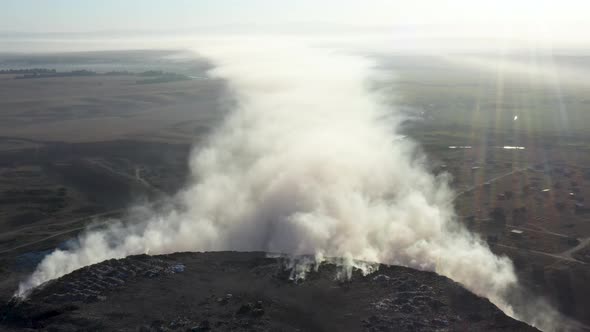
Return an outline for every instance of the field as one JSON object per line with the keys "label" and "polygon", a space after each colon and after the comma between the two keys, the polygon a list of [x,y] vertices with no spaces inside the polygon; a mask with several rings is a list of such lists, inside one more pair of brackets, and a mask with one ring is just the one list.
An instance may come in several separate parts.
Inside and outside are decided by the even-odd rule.
{"label": "field", "polygon": [[[205,78],[207,63],[184,56],[184,52],[104,52],[58,55],[0,55],[0,70],[12,68],[53,68],[60,72],[83,70],[97,71],[98,75],[15,79],[18,74],[0,73],[0,298],[8,298],[15,289],[19,279],[27,275],[47,250],[61,246],[90,224],[108,221],[108,217],[124,215],[129,206],[163,199],[181,189],[188,176],[188,160],[192,144],[198,145],[222,118],[228,100],[223,82]],[[584,310],[590,306],[590,286],[585,282],[590,276],[590,214],[584,202],[590,195],[590,85],[583,78],[590,70],[590,58],[561,56],[550,59],[540,57],[534,66],[525,66],[527,57],[507,56],[496,62],[490,56],[446,57],[377,56],[381,66],[394,79],[386,86],[397,108],[407,113],[409,119],[402,129],[408,137],[419,142],[429,157],[429,167],[436,173],[451,173],[458,220],[485,239],[494,251],[511,257],[524,284],[534,293],[543,295],[568,315],[590,324]],[[187,80],[154,80],[145,85],[145,71],[160,71],[192,78]],[[104,74],[117,70],[116,76]]]}
{"label": "field", "polygon": [[[160,200],[176,192],[185,183],[188,171],[188,160],[192,143],[203,138],[223,116],[223,82],[203,78],[203,71],[208,65],[200,60],[168,61],[164,59],[179,52],[101,52],[57,55],[0,55],[0,250],[1,298],[7,298],[14,289],[16,280],[30,271],[46,250],[61,245],[91,224],[108,222],[108,218],[124,215],[130,206]],[[11,68],[41,68],[56,68],[58,72],[85,70],[97,71],[98,75],[15,79],[23,74],[6,72]],[[189,80],[159,80],[161,76],[170,77],[175,75],[195,77]]]}
{"label": "field", "polygon": [[466,134],[479,138],[480,128],[492,129],[515,140],[521,140],[551,136],[566,142],[571,138],[573,143],[579,143],[574,136],[581,135],[588,136],[590,125],[590,84],[587,79],[590,72],[590,57],[574,56],[556,56],[527,54],[523,56],[516,55],[433,57],[384,57],[381,67],[392,70],[395,77],[393,90],[398,105],[409,108],[419,115],[436,123],[439,131],[445,128],[460,128],[469,129]]}
{"label": "field", "polygon": [[590,305],[590,289],[585,281],[590,275],[590,213],[586,200],[590,194],[590,85],[583,78],[590,68],[590,58],[558,56],[552,59],[539,58],[534,66],[517,56],[500,57],[492,66],[471,66],[468,58],[479,64],[490,62],[490,57],[469,57],[456,59],[436,58],[409,59],[402,57],[385,59],[383,67],[392,69],[397,76],[394,85],[396,105],[408,111],[410,119],[405,127],[406,134],[419,142],[430,158],[430,165],[434,173],[448,172],[452,175],[457,218],[486,241],[495,252],[509,256],[514,262],[521,280],[533,293],[542,295],[566,314],[588,323],[587,309]]}

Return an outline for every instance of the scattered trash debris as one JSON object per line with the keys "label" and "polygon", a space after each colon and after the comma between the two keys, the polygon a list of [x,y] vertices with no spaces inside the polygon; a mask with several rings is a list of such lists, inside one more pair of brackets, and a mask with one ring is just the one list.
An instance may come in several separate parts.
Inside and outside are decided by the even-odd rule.
{"label": "scattered trash debris", "polygon": [[185,271],[185,265],[181,263],[174,265],[171,268],[172,273],[181,273]]}

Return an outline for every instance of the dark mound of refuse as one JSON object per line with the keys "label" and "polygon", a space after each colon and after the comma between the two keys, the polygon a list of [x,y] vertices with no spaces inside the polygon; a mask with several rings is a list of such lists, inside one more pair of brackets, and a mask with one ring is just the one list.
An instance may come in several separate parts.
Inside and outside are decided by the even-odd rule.
{"label": "dark mound of refuse", "polygon": [[433,273],[403,267],[381,265],[378,271],[366,276],[354,272],[351,280],[341,281],[336,276],[340,270],[337,266],[327,263],[321,264],[318,270],[309,272],[304,281],[293,282],[282,258],[270,258],[264,253],[211,252],[207,253],[180,253],[157,256],[140,255],[118,260],[114,259],[83,268],[39,287],[25,301],[12,301],[0,308],[0,330],[14,331],[31,330],[56,331],[501,331],[537,331],[532,327],[508,317],[486,299],[476,296],[451,280]]}

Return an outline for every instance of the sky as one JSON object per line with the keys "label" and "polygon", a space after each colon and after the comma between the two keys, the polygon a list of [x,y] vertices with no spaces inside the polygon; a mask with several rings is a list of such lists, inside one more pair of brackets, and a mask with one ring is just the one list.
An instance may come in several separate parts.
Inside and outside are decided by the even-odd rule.
{"label": "sky", "polygon": [[378,29],[404,34],[441,35],[464,38],[502,38],[547,40],[560,43],[587,44],[590,34],[590,20],[586,18],[590,10],[590,1],[574,0],[549,1],[545,0],[498,0],[494,1],[472,0],[402,0],[235,0],[2,0],[0,15],[0,33],[21,32],[48,33],[71,33],[124,31],[143,32],[188,32],[215,28],[220,29],[276,31],[297,29],[317,32],[322,30],[363,31]]}

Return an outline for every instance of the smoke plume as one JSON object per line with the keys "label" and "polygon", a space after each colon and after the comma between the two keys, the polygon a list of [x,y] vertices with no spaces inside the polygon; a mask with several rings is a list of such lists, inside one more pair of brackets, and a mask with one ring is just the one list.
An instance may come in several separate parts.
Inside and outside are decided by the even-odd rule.
{"label": "smoke plume", "polygon": [[471,234],[455,221],[451,192],[445,175],[437,177],[428,172],[426,159],[409,139],[400,139],[398,134],[403,115],[382,102],[389,97],[369,84],[378,73],[369,59],[320,49],[277,43],[231,43],[199,48],[199,53],[211,59],[214,65],[209,76],[226,80],[234,99],[233,108],[219,128],[192,155],[190,161],[192,180],[175,198],[177,208],[154,212],[142,222],[131,225],[117,224],[105,230],[90,231],[80,237],[78,246],[69,250],[57,250],[45,258],[30,278],[21,284],[17,294],[23,297],[32,288],[84,266],[108,259],[143,253],[160,254],[182,251],[215,251],[219,250],[262,251],[295,255],[314,255],[319,261],[324,257],[342,257],[345,268],[357,260],[403,265],[436,272],[459,282],[475,293],[486,297],[509,313],[511,309],[503,300],[506,294],[517,282],[511,260],[493,254],[481,239]]}

